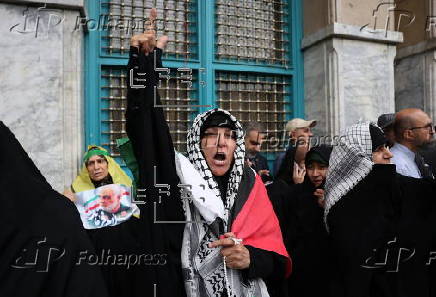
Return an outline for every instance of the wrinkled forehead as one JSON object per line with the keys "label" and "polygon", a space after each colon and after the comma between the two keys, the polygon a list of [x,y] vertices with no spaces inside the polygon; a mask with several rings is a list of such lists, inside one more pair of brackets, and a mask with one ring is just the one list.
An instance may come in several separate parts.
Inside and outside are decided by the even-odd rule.
{"label": "wrinkled forehead", "polygon": [[88,163],[94,161],[102,160],[106,161],[106,158],[104,156],[98,155],[93,155],[95,156],[91,156],[86,162]]}

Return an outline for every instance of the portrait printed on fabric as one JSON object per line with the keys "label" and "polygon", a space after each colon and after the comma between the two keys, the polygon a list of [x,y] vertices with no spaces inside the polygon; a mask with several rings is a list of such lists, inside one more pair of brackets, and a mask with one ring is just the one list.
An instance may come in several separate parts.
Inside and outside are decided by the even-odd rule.
{"label": "portrait printed on fabric", "polygon": [[126,221],[133,216],[139,217],[139,208],[132,202],[131,193],[131,188],[120,184],[108,184],[95,189],[80,192],[75,194],[76,198],[75,204],[80,214],[83,225],[85,229],[95,229],[110,226],[114,226]]}

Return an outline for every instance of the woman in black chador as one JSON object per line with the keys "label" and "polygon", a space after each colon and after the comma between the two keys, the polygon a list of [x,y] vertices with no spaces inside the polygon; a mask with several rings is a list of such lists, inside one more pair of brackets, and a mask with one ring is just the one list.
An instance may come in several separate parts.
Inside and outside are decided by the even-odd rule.
{"label": "woman in black chador", "polygon": [[[127,130],[138,165],[139,179],[137,184],[144,192],[146,204],[141,206],[141,220],[144,224],[144,232],[148,232],[151,241],[149,245],[152,251],[168,254],[167,265],[155,269],[154,279],[145,279],[144,282],[156,283],[158,297],[178,296],[199,297],[256,297],[283,296],[278,290],[286,274],[290,273],[291,265],[289,257],[284,246],[278,222],[261,179],[252,169],[244,165],[245,150],[243,130],[240,124],[229,112],[219,109],[213,109],[198,115],[194,120],[187,136],[187,157],[175,151],[161,105],[159,96],[155,89],[158,84],[158,75],[154,67],[161,68],[161,49],[154,49],[155,32],[149,31],[143,34],[132,37],[128,68],[129,74],[128,102],[126,114]],[[155,19],[154,8],[150,18]],[[154,224],[153,219],[160,222]]]}
{"label": "woman in black chador", "polygon": [[[323,145],[312,148],[307,154],[305,159],[306,175],[303,183],[292,185],[290,190],[289,197],[291,201],[289,209],[292,232],[292,237],[287,243],[287,247],[290,254],[294,255],[293,260],[294,267],[293,274],[289,280],[289,291],[291,295],[297,297],[326,295],[325,290],[329,283],[328,258],[327,246],[328,248],[327,233],[324,222],[324,185],[329,163],[329,159],[332,148],[328,146]],[[313,285],[314,280],[318,285]]]}
{"label": "woman in black chador", "polygon": [[[294,176],[294,185],[287,185],[282,181],[278,180],[268,187],[268,192],[280,220],[280,224],[284,235],[286,247],[293,258],[293,272],[288,281],[287,287],[290,296],[296,297],[315,296],[326,296],[326,288],[329,284],[328,247],[327,233],[324,221],[324,187],[332,146],[320,145],[311,149],[306,155],[305,162],[306,174]],[[317,285],[313,285],[315,281]]]}
{"label": "woman in black chador", "polygon": [[79,216],[73,203],[52,189],[10,130],[0,121],[0,201],[2,208],[0,219],[1,230],[0,235],[0,297],[24,297],[35,296],[46,297],[107,296],[99,266],[88,265],[88,259],[80,259],[80,252],[93,252],[93,247],[83,227]]}
{"label": "woman in black chador", "polygon": [[426,265],[434,243],[435,193],[435,186],[433,181],[403,177],[395,173],[395,165],[389,163],[392,155],[386,146],[387,142],[380,127],[369,123],[360,123],[347,128],[339,145],[334,147],[330,160],[330,165],[326,183],[325,217],[331,244],[329,250],[332,263],[329,269],[332,280],[330,288],[331,296],[340,297],[430,297],[435,275],[431,275],[431,265]]}

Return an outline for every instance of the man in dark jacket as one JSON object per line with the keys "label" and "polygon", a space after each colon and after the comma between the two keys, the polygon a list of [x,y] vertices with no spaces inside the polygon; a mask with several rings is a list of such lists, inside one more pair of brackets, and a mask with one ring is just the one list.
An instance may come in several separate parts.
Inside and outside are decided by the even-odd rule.
{"label": "man in dark jacket", "polygon": [[254,169],[261,177],[265,184],[266,183],[272,181],[272,176],[269,169],[267,159],[261,155],[260,150],[265,137],[264,131],[260,123],[254,122],[249,122],[245,128],[245,137],[246,157],[247,165]]}

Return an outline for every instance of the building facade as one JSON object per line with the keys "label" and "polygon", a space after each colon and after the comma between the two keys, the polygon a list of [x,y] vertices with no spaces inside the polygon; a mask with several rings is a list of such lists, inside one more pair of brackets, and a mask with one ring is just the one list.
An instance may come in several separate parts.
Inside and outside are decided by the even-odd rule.
{"label": "building facade", "polygon": [[390,112],[406,107],[419,107],[435,118],[436,0],[367,1],[351,0],[176,0],[39,0],[0,1],[0,51],[2,55],[0,81],[0,119],[8,125],[55,189],[61,191],[70,184],[78,172],[83,152],[88,144],[104,145],[117,158],[116,139],[125,136],[124,119],[126,88],[126,65],[131,33],[141,32],[150,7],[155,6],[158,10],[157,29],[170,37],[164,61],[160,92],[175,144],[183,152],[187,128],[197,113],[216,106],[228,109],[243,122],[260,120],[268,133],[268,143],[265,147],[269,160],[273,160],[276,153],[283,150],[285,142],[284,123],[295,116],[320,120],[315,130],[318,135],[338,135],[343,128],[360,120],[376,120],[379,114]]}

